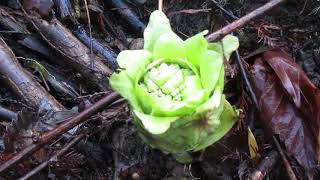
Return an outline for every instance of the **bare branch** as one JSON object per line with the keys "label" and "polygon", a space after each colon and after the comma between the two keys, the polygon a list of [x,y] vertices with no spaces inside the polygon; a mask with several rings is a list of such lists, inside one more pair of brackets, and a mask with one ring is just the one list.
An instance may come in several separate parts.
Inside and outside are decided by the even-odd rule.
{"label": "bare branch", "polygon": [[102,109],[109,105],[121,97],[116,93],[114,92],[103,98],[88,108],[77,115],[71,118],[66,119],[63,123],[58,126],[50,131],[42,135],[36,143],[32,144],[21,151],[19,152],[10,159],[0,165],[0,173],[4,171],[12,166],[22,159],[27,155],[36,151],[54,139],[60,136],[68,131],[74,127],[82,123],[88,118]]}
{"label": "bare branch", "polygon": [[215,41],[220,39],[224,36],[233,32],[246,24],[253,19],[263,14],[269,10],[273,8],[281,3],[285,1],[286,0],[272,0],[269,2],[257,9],[242,17],[226,26],[225,26],[219,30],[208,35],[206,38],[209,42]]}

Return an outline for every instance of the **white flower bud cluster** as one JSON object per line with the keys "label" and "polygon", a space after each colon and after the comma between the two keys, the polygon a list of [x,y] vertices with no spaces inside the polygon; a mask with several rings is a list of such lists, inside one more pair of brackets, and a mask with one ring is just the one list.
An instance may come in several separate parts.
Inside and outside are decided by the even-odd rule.
{"label": "white flower bud cluster", "polygon": [[148,71],[144,77],[143,82],[141,82],[142,87],[146,88],[147,91],[153,96],[166,98],[170,100],[178,101],[182,101],[183,99],[181,94],[182,92],[186,87],[184,83],[186,76],[190,76],[195,74],[191,71],[192,70],[180,68],[180,66],[176,64],[162,63],[161,64],[157,66],[152,68]]}

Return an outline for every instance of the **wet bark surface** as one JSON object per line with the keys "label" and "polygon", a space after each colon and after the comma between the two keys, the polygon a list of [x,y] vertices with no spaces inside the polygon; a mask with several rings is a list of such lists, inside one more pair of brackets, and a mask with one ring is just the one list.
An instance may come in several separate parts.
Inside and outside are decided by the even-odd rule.
{"label": "wet bark surface", "polygon": [[56,100],[39,84],[33,79],[31,74],[25,70],[23,68],[18,61],[10,48],[6,44],[1,38],[0,40],[0,57],[1,59],[0,64],[0,68],[1,78],[7,85],[13,91],[22,99],[23,99],[31,106],[37,109],[43,106],[49,105],[49,108],[56,111],[65,109],[57,100]]}

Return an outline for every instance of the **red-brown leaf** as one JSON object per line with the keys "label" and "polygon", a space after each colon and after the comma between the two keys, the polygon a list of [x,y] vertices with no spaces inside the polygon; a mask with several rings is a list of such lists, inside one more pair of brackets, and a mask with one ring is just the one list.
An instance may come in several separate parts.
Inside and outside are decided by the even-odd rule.
{"label": "red-brown leaf", "polygon": [[23,0],[23,6],[26,10],[37,9],[41,15],[46,16],[49,14],[54,4],[52,0]]}
{"label": "red-brown leaf", "polygon": [[[275,72],[267,62],[265,55],[267,55],[264,53],[261,58],[257,58],[251,70],[251,76],[252,84],[258,100],[258,105],[260,110],[260,114],[266,128],[272,131],[272,133],[279,135],[280,139],[285,145],[287,154],[294,156],[299,163],[305,168],[309,170],[316,168],[318,155],[316,149],[316,138],[314,137],[306,124],[305,117],[288,96],[285,88]],[[295,82],[286,82],[285,86],[293,88],[288,92],[297,95],[297,88],[295,88]],[[278,69],[286,69],[280,65],[279,65]],[[278,64],[282,64],[279,61]],[[290,77],[289,79],[294,77]]]}
{"label": "red-brown leaf", "polygon": [[294,63],[293,59],[287,54],[279,50],[274,51],[270,51],[263,54],[263,58],[271,67],[277,75],[281,82],[283,87],[290,96],[293,101],[295,105],[304,115],[307,119],[307,123],[317,141],[318,146],[317,148],[319,153],[320,137],[320,90],[312,83],[304,72],[299,66],[298,64]]}

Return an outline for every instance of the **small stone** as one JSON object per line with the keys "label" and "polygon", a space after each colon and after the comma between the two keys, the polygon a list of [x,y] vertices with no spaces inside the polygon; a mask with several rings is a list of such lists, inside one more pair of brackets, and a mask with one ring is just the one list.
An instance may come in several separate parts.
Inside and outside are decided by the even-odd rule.
{"label": "small stone", "polygon": [[143,49],[144,43],[144,42],[143,38],[136,38],[138,39],[133,39],[130,44],[129,47],[129,49],[134,50],[136,50]]}
{"label": "small stone", "polygon": [[132,179],[133,180],[140,180],[140,175],[136,172],[134,173],[133,173],[131,177]]}

